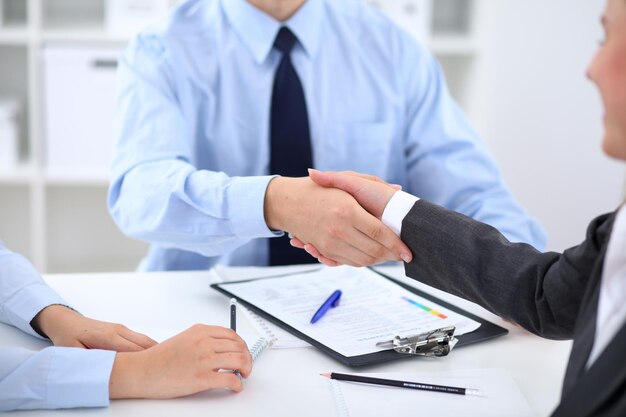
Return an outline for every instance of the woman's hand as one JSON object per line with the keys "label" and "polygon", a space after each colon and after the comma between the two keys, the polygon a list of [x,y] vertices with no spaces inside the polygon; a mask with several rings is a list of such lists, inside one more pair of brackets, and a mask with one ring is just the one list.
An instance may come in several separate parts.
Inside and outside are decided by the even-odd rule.
{"label": "woman's hand", "polygon": [[214,388],[225,389],[240,392],[243,388],[242,379],[233,371],[238,370],[243,377],[248,378],[252,369],[252,359],[246,343],[232,330],[221,327],[197,324],[183,332],[155,346],[141,352],[117,353],[110,380],[110,398],[147,398],[160,399],[181,397]]}
{"label": "woman's hand", "polygon": [[133,331],[122,325],[90,319],[67,307],[60,305],[50,305],[37,314],[31,323],[32,327],[40,333],[46,336],[57,346],[78,347],[82,348],[112,350],[122,352],[129,352],[140,351],[155,345],[157,343],[147,336]]}

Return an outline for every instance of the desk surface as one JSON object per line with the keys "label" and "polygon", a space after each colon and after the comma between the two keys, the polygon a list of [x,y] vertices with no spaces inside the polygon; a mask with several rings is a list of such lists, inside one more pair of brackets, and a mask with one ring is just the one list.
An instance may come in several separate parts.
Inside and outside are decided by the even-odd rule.
{"label": "desk surface", "polygon": [[[50,414],[58,416],[81,414],[129,416],[134,415],[165,416],[179,415],[190,416],[261,416],[316,417],[337,415],[331,392],[327,380],[318,375],[322,372],[351,370],[311,347],[303,348],[266,350],[258,359],[242,393],[236,394],[224,391],[209,391],[189,397],[172,400],[114,400],[108,409],[19,412],[20,417]],[[214,280],[214,275],[206,272],[178,272],[174,273],[149,273],[71,274],[45,276],[46,281],[73,306],[86,315],[99,319],[123,323],[132,328],[161,328],[182,330],[198,322],[228,326],[228,299],[208,287]],[[544,340],[501,320],[478,306],[408,279],[403,278],[417,287],[509,329],[510,335],[493,340],[460,348],[445,358],[420,358],[359,368],[359,372],[394,372],[405,371],[424,372],[460,369],[497,368],[508,369],[538,416],[547,416],[558,402],[565,368],[572,343]],[[18,345],[39,349],[47,345],[6,325],[0,325],[0,345]],[[396,277],[404,277],[402,267],[384,267],[380,270]],[[246,323],[242,319],[238,327],[246,331]],[[241,278],[247,278],[243,269]]]}

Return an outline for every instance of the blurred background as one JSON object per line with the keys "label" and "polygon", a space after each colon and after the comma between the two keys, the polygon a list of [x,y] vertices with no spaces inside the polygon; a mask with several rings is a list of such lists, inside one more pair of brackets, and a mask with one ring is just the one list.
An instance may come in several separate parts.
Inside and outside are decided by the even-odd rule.
{"label": "blurred background", "polygon": [[[175,0],[0,0],[0,238],[13,250],[26,255],[42,272],[112,271],[134,270],[148,245],[122,236],[106,210],[107,174],[111,152],[116,60],[124,46],[136,31],[174,6]],[[605,0],[374,0],[368,1],[428,46],[440,60],[452,92],[484,138],[513,193],[530,212],[542,222],[549,235],[548,249],[559,250],[581,242],[590,218],[615,208],[624,198],[626,174],[623,165],[604,157],[600,147],[602,110],[599,96],[584,73],[603,35],[599,21]]]}

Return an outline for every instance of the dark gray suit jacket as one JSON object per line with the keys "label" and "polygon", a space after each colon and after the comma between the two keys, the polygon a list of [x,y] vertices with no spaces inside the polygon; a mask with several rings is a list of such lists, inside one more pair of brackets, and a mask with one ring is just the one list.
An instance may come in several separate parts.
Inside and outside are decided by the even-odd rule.
{"label": "dark gray suit jacket", "polygon": [[616,213],[600,216],[590,224],[585,242],[562,253],[541,253],[528,244],[511,243],[494,228],[420,199],[403,220],[401,239],[413,250],[414,260],[405,266],[407,276],[477,303],[498,315],[515,322],[537,335],[555,339],[575,339],[564,382],[561,401],[552,417],[576,417],[581,416],[626,417],[626,325],[616,334],[611,343],[587,371],[585,366],[593,344],[600,283],[604,256]]}

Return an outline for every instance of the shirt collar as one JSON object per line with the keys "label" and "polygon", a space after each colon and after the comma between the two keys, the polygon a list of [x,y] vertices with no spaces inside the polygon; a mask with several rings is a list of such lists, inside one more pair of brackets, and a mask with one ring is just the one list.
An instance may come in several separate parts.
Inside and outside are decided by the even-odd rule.
{"label": "shirt collar", "polygon": [[267,57],[272,49],[274,41],[278,32],[282,26],[287,26],[295,35],[309,57],[313,57],[319,48],[324,20],[324,7],[323,0],[307,0],[291,18],[284,22],[280,22],[253,6],[246,0],[221,0],[222,7],[229,22],[253,55],[257,63],[262,63]]}

